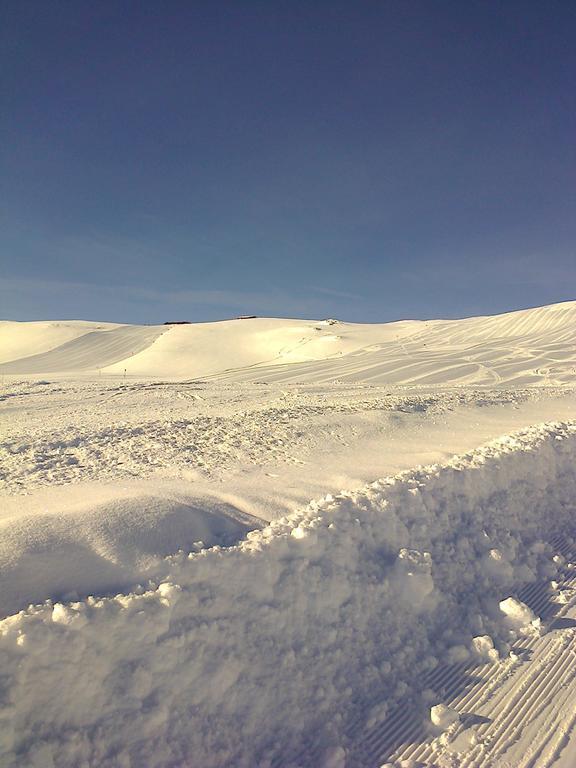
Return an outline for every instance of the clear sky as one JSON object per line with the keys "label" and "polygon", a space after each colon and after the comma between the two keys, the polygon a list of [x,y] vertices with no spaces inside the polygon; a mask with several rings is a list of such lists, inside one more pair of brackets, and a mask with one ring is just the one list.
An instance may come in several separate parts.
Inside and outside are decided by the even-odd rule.
{"label": "clear sky", "polygon": [[151,323],[174,319],[211,320],[241,314],[382,321],[404,317],[451,317],[498,312],[576,298],[576,3],[572,0],[344,0],[147,1],[17,0],[1,3],[0,20],[1,138],[0,317],[12,319],[88,319]]}

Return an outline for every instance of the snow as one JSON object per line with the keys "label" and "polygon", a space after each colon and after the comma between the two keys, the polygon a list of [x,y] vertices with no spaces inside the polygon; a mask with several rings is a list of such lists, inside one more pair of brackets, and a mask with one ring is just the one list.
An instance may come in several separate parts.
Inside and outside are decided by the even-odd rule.
{"label": "snow", "polygon": [[0,460],[2,464],[0,518],[0,616],[45,599],[126,589],[154,577],[161,558],[182,548],[232,544],[254,528],[302,508],[311,500],[342,489],[354,490],[375,479],[421,464],[444,461],[501,434],[543,419],[576,417],[576,402],[570,392],[535,389],[505,393],[453,391],[433,394],[393,393],[382,387],[291,388],[267,386],[135,382],[55,380],[12,383],[4,387],[5,439],[0,442]]}
{"label": "snow", "polygon": [[263,522],[223,502],[192,495],[189,490],[172,486],[161,490],[152,486],[82,485],[75,494],[64,490],[36,496],[32,499],[6,499],[0,521],[0,571],[3,589],[0,598],[0,617],[16,611],[32,602],[80,595],[103,594],[135,585],[155,577],[163,562],[163,557],[184,548],[191,551],[217,545],[227,546],[243,538],[247,532],[261,526]]}
{"label": "snow", "polygon": [[[330,749],[333,736],[330,726],[354,709],[354,691],[378,687],[392,703],[401,683],[409,687],[459,638],[474,638],[482,628],[493,637],[508,637],[508,626],[495,615],[503,585],[501,575],[493,579],[480,556],[499,542],[516,572],[527,567],[535,573],[550,558],[540,545],[544,518],[547,531],[560,530],[571,518],[576,482],[572,469],[576,451],[576,424],[555,423],[517,433],[441,466],[409,471],[351,493],[337,494],[251,533],[238,545],[167,557],[156,585],[116,597],[92,598],[63,607],[49,603],[28,609],[2,621],[2,659],[11,720],[1,754],[5,766],[49,760],[60,767],[79,763],[120,765],[146,758],[146,764],[257,765],[260,760],[295,751],[304,739],[314,735]],[[423,582],[413,587],[414,575]]]}
{"label": "snow", "polygon": [[[194,768],[383,765],[392,753],[371,753],[360,763],[358,739],[377,744],[371,735],[399,710],[443,733],[428,736],[444,760],[519,759],[507,717],[519,704],[528,715],[517,743],[558,758],[571,732],[570,685],[574,557],[553,542],[573,531],[576,443],[576,301],[499,316],[455,321],[406,321],[373,326],[327,321],[252,319],[180,326],[128,326],[83,322],[0,324],[3,435],[0,444],[0,666],[0,766],[150,768],[187,765]],[[489,684],[490,722],[502,715],[502,730],[482,741],[469,710],[454,704],[433,679],[448,680],[459,670],[496,669]],[[565,617],[556,629],[524,593],[541,585]],[[550,687],[558,681],[558,709],[545,710],[540,678]],[[545,748],[546,722],[554,722],[563,740]],[[524,707],[520,691],[533,691],[537,697]],[[534,674],[522,648],[534,648]],[[516,669],[529,675],[513,686]]]}
{"label": "snow", "polygon": [[[261,318],[172,326],[104,326],[99,330],[74,322],[56,324],[50,343],[44,337],[52,324],[0,324],[0,347],[15,351],[14,326],[18,326],[18,344],[22,344],[23,352],[0,365],[0,373],[15,375],[70,371],[98,371],[124,375],[198,378],[224,374],[236,381],[286,382],[367,381],[378,383],[430,386],[456,384],[491,386],[571,383],[576,373],[576,302],[566,302],[541,308],[463,320],[404,321],[381,324],[357,324],[335,321],[308,321]],[[72,340],[62,344],[64,328]]]}
{"label": "snow", "polygon": [[15,360],[45,353],[55,349],[68,342],[94,331],[117,328],[117,325],[109,323],[92,323],[84,321],[40,322],[24,322],[0,321],[0,363],[9,362]]}
{"label": "snow", "polygon": [[431,707],[430,713],[430,717],[432,724],[441,730],[445,730],[460,720],[459,713],[444,704],[438,704]]}
{"label": "snow", "polygon": [[524,634],[528,632],[539,631],[541,624],[540,620],[529,607],[516,598],[511,596],[499,602],[500,611],[506,616],[506,624],[512,632]]}
{"label": "snow", "polygon": [[487,661],[496,661],[500,658],[498,652],[495,648],[493,639],[488,635],[474,637],[472,640],[472,649],[479,659]]}

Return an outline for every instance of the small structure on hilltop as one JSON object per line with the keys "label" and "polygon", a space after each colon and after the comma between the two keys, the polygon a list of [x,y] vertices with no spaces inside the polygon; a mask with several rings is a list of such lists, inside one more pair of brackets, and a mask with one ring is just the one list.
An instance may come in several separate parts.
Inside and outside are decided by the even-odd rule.
{"label": "small structure on hilltop", "polygon": [[167,321],[162,324],[166,325],[176,325],[191,324],[191,321]]}

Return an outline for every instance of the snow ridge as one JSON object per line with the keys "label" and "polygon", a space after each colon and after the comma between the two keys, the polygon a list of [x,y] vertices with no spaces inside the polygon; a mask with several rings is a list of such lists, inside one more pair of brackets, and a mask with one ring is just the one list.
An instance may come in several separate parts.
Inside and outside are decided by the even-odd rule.
{"label": "snow ridge", "polygon": [[379,700],[378,715],[417,686],[418,679],[441,660],[475,647],[472,638],[489,635],[502,653],[511,634],[499,602],[550,569],[552,551],[543,542],[570,524],[576,492],[576,425],[575,421],[540,425],[506,437],[442,465],[413,470],[373,483],[360,491],[326,498],[249,536],[237,546],[166,557],[162,581],[118,597],[32,607],[0,622],[0,657],[4,706],[0,714],[0,765],[5,766],[132,766],[205,768],[271,766],[281,754],[287,761],[312,740],[329,756],[339,749],[346,720],[355,714],[357,700],[370,692]]}

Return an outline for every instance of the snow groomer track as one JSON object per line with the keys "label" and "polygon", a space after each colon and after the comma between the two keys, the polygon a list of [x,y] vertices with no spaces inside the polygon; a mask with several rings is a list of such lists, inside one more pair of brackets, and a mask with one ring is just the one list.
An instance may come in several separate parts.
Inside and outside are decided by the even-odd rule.
{"label": "snow groomer track", "polygon": [[543,581],[520,590],[517,596],[543,620],[541,634],[521,638],[512,644],[509,658],[487,663],[444,665],[425,678],[429,700],[442,701],[459,714],[459,720],[441,735],[433,733],[422,706],[410,710],[404,703],[382,722],[373,726],[366,732],[352,730],[350,737],[354,745],[350,750],[347,765],[377,768],[382,765],[405,766],[460,766],[464,768],[488,768],[492,766],[516,766],[520,768],[545,768],[555,763],[561,753],[576,722],[576,544],[571,536],[559,535],[550,543],[561,565],[555,582]]}

